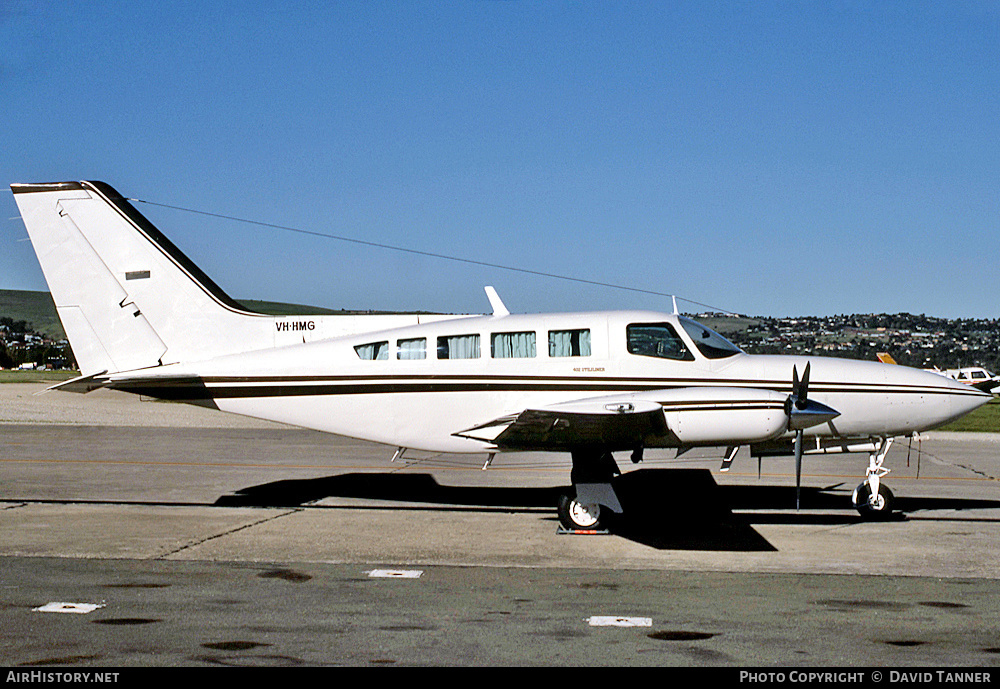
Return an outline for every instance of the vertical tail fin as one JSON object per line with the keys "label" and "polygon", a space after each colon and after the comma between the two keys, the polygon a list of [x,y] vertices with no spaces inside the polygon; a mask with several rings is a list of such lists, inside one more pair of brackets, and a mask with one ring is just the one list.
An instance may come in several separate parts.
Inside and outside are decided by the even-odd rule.
{"label": "vertical tail fin", "polygon": [[194,359],[201,359],[273,345],[273,319],[246,311],[230,298],[114,189],[100,182],[69,182],[61,183],[12,185],[12,189],[62,322],[83,375],[131,370]]}

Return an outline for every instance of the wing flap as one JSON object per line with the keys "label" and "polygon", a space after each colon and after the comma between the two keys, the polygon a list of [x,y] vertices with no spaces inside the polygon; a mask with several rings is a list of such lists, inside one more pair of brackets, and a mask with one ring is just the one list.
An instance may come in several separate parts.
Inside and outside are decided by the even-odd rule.
{"label": "wing flap", "polygon": [[535,409],[527,409],[454,434],[458,436],[493,443],[499,448],[526,450],[568,450],[583,446],[598,446],[610,448],[630,449],[644,445],[651,439],[667,435],[668,431],[661,405],[655,401],[608,397],[577,401]]}

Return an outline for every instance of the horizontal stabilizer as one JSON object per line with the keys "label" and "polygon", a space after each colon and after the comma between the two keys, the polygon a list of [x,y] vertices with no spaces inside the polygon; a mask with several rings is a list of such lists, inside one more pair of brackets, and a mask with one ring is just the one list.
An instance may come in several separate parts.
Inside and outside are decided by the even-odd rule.
{"label": "horizontal stabilizer", "polygon": [[81,376],[56,384],[42,390],[39,394],[53,390],[59,390],[78,393],[87,393],[97,389],[107,386],[107,379],[103,377],[106,371],[94,374]]}

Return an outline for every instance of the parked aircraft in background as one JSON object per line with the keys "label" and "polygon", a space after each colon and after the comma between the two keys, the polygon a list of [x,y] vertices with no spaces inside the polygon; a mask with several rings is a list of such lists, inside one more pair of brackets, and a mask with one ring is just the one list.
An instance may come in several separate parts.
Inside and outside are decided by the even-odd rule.
{"label": "parked aircraft in background", "polygon": [[971,385],[984,392],[992,393],[1000,387],[1000,379],[982,367],[965,367],[957,369],[948,369],[940,373],[965,384]]}
{"label": "parked aircraft in background", "polygon": [[[984,392],[994,394],[1000,391],[1000,377],[995,376],[983,367],[974,366],[942,370],[937,368],[923,369],[929,372],[945,376],[974,387]],[[877,358],[884,363],[896,364],[895,360],[887,353],[879,353]]]}
{"label": "parked aircraft in background", "polygon": [[398,315],[268,316],[248,311],[230,298],[114,189],[98,181],[12,185],[13,192],[83,375],[56,388],[75,391],[109,388],[184,402],[406,448],[455,453],[489,453],[533,450],[569,453],[573,491],[559,501],[560,520],[569,528],[596,528],[608,511],[622,511],[611,481],[619,470],[611,453],[625,451],[638,463],[649,448],[724,447],[726,469],[740,446],[749,446],[753,456],[794,455],[798,489],[803,454],[868,452],[867,476],[852,498],[860,513],[876,517],[890,512],[892,495],[881,480],[888,470],[882,464],[893,438],[938,427],[986,403],[990,396],[948,378],[901,366],[819,357],[749,355],[709,328],[675,313],[631,311],[511,315],[491,287],[486,289],[494,312],[484,316]]}

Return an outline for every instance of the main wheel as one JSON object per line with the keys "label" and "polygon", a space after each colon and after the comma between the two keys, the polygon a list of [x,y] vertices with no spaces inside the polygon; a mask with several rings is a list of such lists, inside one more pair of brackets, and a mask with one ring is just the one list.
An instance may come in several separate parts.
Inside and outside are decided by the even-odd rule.
{"label": "main wheel", "polygon": [[577,501],[575,497],[564,494],[559,497],[557,508],[559,520],[563,527],[569,530],[596,530],[602,528],[602,507],[598,504],[584,504]]}
{"label": "main wheel", "polygon": [[852,495],[852,502],[854,506],[862,516],[868,519],[885,519],[891,514],[894,501],[894,496],[890,489],[883,484],[879,485],[878,494],[873,501],[869,484],[865,482],[857,487]]}

